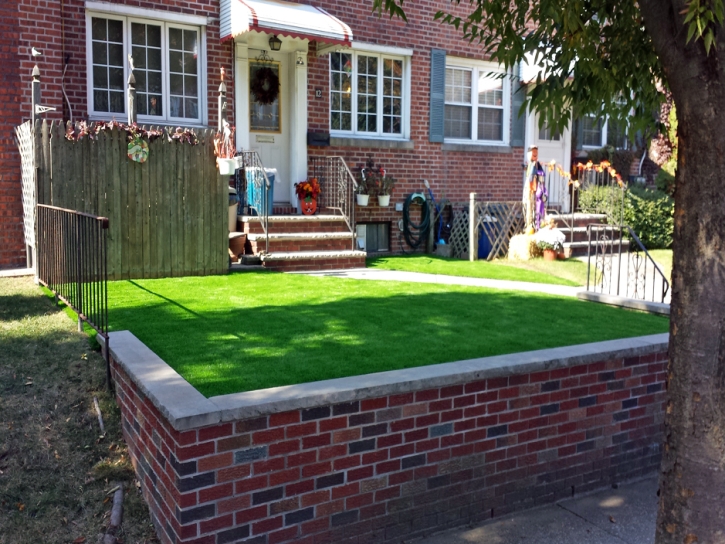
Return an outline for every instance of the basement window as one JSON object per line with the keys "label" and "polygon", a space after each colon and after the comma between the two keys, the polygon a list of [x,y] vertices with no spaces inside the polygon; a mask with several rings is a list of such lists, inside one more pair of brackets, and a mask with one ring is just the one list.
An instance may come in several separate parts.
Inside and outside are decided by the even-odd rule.
{"label": "basement window", "polygon": [[357,239],[357,249],[365,251],[369,253],[386,252],[390,251],[390,225],[387,221],[383,223],[358,223],[356,227]]}

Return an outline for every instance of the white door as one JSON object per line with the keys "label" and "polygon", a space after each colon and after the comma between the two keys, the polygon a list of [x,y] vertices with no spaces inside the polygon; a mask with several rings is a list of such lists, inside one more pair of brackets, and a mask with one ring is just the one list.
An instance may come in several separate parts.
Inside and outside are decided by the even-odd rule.
{"label": "white door", "polygon": [[[539,161],[543,164],[554,162],[565,172],[569,172],[571,160],[571,131],[567,127],[561,134],[545,125],[539,129],[539,119],[537,114],[532,127],[532,143],[538,147]],[[564,212],[569,212],[568,180],[555,172],[550,178],[549,195],[550,205],[557,206]]]}
{"label": "white door", "polygon": [[249,106],[250,148],[259,153],[262,162],[266,168],[273,168],[277,170],[274,186],[274,202],[289,204],[291,194],[290,171],[290,97],[288,76],[289,70],[289,55],[285,53],[266,52],[272,61],[259,60],[263,52],[249,49],[249,81],[251,87],[259,70],[271,70],[279,79],[279,95],[273,103],[265,105],[259,103],[251,91],[249,98]]}

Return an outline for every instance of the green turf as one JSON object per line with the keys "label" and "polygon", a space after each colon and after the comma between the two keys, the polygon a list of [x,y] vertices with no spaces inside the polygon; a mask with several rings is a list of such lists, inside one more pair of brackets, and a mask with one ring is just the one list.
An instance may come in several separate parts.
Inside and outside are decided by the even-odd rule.
{"label": "green turf", "polygon": [[464,359],[663,332],[668,330],[668,319],[567,298],[518,292],[443,285],[369,281],[260,272],[219,276],[109,282],[109,318],[113,330],[130,330],[206,396],[454,361]]}
{"label": "green turf", "polygon": [[399,256],[379,257],[368,259],[367,266],[373,268],[468,277],[575,286],[585,285],[586,281],[586,264],[574,259],[563,261],[546,262],[540,259],[523,262],[495,261],[470,261],[427,255],[410,255],[408,256]]}

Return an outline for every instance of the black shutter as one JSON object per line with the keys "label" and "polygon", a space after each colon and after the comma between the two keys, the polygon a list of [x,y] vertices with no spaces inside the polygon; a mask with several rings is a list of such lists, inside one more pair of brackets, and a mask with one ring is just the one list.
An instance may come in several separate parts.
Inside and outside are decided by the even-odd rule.
{"label": "black shutter", "polygon": [[513,117],[511,131],[511,140],[510,145],[514,147],[522,147],[525,145],[526,127],[526,109],[519,116],[519,113],[526,97],[527,87],[520,82],[520,65],[519,63],[514,71],[514,77],[512,83],[512,113]]}
{"label": "black shutter", "polygon": [[445,99],[446,51],[441,49],[431,49],[430,84],[429,125],[429,141],[441,143],[444,141]]}

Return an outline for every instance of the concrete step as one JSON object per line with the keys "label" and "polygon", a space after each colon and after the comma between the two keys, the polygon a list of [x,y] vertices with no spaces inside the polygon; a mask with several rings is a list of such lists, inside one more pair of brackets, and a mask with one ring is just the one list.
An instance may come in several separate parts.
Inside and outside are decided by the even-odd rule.
{"label": "concrete step", "polygon": [[261,262],[265,268],[280,271],[302,271],[359,268],[365,266],[366,253],[362,251],[346,250],[342,251],[310,251],[276,252],[260,255]]}
{"label": "concrete step", "polygon": [[552,213],[547,216],[555,219],[558,228],[562,228],[573,224],[574,227],[585,227],[589,224],[607,224],[607,217],[603,214],[587,214],[583,213],[563,214]]}
{"label": "concrete step", "polygon": [[[588,242],[588,227],[583,226],[571,228],[560,225],[558,227],[561,232],[565,234],[567,242],[571,241],[576,242]],[[592,236],[593,238],[601,233],[606,231],[608,227],[592,227]],[[618,231],[610,231],[610,236],[619,236]]]}
{"label": "concrete step", "polygon": [[327,251],[336,250],[340,251],[352,249],[354,235],[349,232],[296,232],[282,233],[270,232],[268,249],[265,234],[250,234],[249,238],[252,253],[257,254],[265,252],[321,251]]}
{"label": "concrete step", "polygon": [[[280,233],[305,232],[350,232],[344,217],[333,215],[315,215],[311,216],[295,215],[273,216],[269,216],[269,222],[268,222],[270,234],[275,232]],[[262,227],[260,218],[256,216],[238,216],[238,226],[237,230],[250,234],[260,234],[264,232]]]}
{"label": "concrete step", "polygon": [[[574,242],[567,242],[563,243],[565,256],[566,258],[575,257],[586,257],[588,252],[588,241],[576,241]],[[621,247],[623,252],[627,251],[629,247],[629,240],[623,238]],[[611,246],[613,242],[609,241],[610,242],[598,242],[598,245],[607,247]],[[618,238],[614,243],[617,251],[619,247],[619,241]]]}

